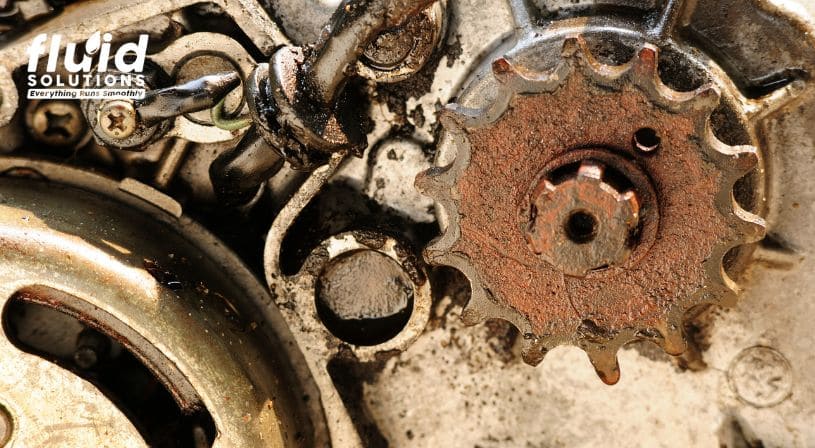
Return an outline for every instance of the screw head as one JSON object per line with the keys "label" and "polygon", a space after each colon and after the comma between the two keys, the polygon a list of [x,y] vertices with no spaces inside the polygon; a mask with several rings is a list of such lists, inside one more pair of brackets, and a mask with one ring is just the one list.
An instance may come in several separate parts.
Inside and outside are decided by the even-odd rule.
{"label": "screw head", "polygon": [[33,102],[30,111],[26,117],[28,126],[34,139],[51,146],[71,146],[82,140],[87,131],[87,123],[79,107],[75,102],[57,100]]}
{"label": "screw head", "polygon": [[99,110],[98,117],[99,126],[102,132],[109,137],[116,139],[124,139],[130,137],[135,132],[137,125],[136,111],[134,106],[131,102],[124,100],[112,100],[104,103]]}

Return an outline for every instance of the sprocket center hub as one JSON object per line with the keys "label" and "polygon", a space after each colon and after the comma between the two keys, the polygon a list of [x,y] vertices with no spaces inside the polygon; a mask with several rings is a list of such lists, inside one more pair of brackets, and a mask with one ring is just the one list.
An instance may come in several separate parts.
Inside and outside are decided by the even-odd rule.
{"label": "sprocket center hub", "polygon": [[567,275],[580,277],[615,266],[624,265],[634,251],[640,256],[653,242],[658,216],[655,194],[646,175],[634,164],[610,152],[598,149],[573,150],[549,163],[534,183],[527,201],[522,201],[519,213],[520,226],[526,226],[524,234],[530,250]]}
{"label": "sprocket center hub", "polygon": [[[722,259],[731,248],[755,241],[763,235],[763,220],[742,210],[733,198],[734,182],[755,168],[758,158],[754,146],[727,146],[713,135],[710,118],[721,97],[713,84],[682,94],[663,85],[657,72],[658,49],[646,44],[629,63],[619,66],[604,65],[595,60],[582,38],[565,39],[562,64],[547,72],[536,72],[513,62],[508,55],[492,63],[498,91],[490,105],[480,110],[453,105],[446,113],[444,142],[456,155],[452,163],[419,175],[416,186],[437,200],[448,223],[442,236],[428,247],[425,255],[432,263],[454,266],[470,279],[473,294],[463,316],[470,323],[497,317],[512,321],[525,334],[524,360],[535,365],[549,349],[562,344],[576,344],[586,351],[601,378],[611,385],[620,378],[615,353],[621,345],[639,338],[658,342],[669,354],[680,354],[685,349],[681,323],[684,312],[698,304],[717,303],[735,292],[736,286],[723,271]],[[644,128],[658,135],[659,145],[644,145],[633,137]],[[551,174],[565,161],[577,166],[572,172]],[[610,167],[616,175],[606,179]]]}

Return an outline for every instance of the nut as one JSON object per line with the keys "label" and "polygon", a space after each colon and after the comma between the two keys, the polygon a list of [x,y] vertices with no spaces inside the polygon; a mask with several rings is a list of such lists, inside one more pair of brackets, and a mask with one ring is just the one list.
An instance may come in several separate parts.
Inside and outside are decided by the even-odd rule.
{"label": "nut", "polygon": [[132,103],[124,100],[113,100],[105,102],[99,110],[98,119],[101,129],[107,136],[117,139],[124,139],[130,137],[135,131],[137,126],[136,111]]}
{"label": "nut", "polygon": [[414,48],[414,36],[404,28],[396,28],[398,29],[388,30],[379,35],[367,48],[364,53],[364,61],[376,69],[387,71],[395,69],[401,63],[406,60],[409,55]]}
{"label": "nut", "polygon": [[555,185],[548,179],[542,179],[531,195],[532,215],[525,235],[530,248],[549,262],[568,275],[583,277],[590,271],[621,264],[631,252],[630,237],[639,223],[639,204],[634,191],[619,192],[611,185],[603,181],[604,165],[593,161],[583,161],[575,175]]}

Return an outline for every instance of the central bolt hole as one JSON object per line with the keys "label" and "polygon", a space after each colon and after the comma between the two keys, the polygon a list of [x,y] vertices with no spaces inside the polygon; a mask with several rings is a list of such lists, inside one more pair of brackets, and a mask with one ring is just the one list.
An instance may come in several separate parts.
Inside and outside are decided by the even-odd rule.
{"label": "central bolt hole", "polygon": [[565,231],[568,238],[575,243],[580,244],[584,244],[592,241],[596,236],[598,225],[597,219],[590,213],[583,211],[576,211],[569,216],[565,224]]}

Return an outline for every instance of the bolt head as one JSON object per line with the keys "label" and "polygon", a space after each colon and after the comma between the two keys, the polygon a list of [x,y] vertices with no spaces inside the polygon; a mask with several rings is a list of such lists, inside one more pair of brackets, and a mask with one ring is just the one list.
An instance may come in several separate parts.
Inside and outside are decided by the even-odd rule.
{"label": "bolt head", "polygon": [[53,146],[70,146],[80,141],[87,131],[87,123],[79,107],[75,102],[58,100],[41,101],[33,104],[33,111],[27,115],[28,126],[34,139],[42,143]]}
{"label": "bolt head", "polygon": [[94,349],[90,347],[81,347],[74,352],[74,361],[78,367],[85,370],[89,369],[93,367],[97,364],[98,360],[98,355]]}
{"label": "bolt head", "polygon": [[109,137],[116,139],[124,139],[130,137],[135,132],[137,125],[136,111],[133,103],[125,100],[112,100],[104,103],[99,110],[98,117],[99,127],[103,133]]}

